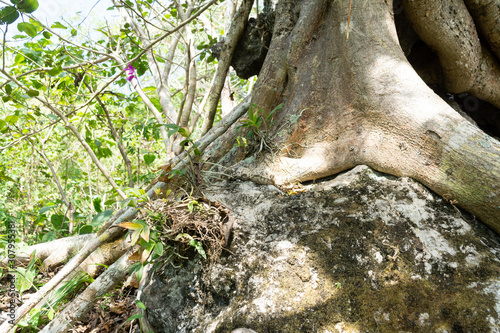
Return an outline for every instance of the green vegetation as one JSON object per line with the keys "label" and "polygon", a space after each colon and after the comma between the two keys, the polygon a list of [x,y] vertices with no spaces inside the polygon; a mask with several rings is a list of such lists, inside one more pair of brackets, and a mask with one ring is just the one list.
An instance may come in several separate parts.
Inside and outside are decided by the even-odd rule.
{"label": "green vegetation", "polygon": [[[115,1],[108,10],[118,20],[102,21],[89,27],[81,24],[85,19],[75,14],[48,25],[36,13],[44,4],[35,0],[13,1],[0,9],[0,28],[3,34],[0,73],[0,232],[0,257],[8,258],[10,249],[13,256],[28,246],[66,237],[98,232],[118,209],[133,207],[141,211],[142,217],[118,224],[131,231],[132,243],[139,245],[139,260],[132,268],[141,279],[145,266],[161,256],[170,255],[179,258],[192,254],[189,250],[206,259],[220,254],[224,237],[214,232],[214,239],[196,232],[191,227],[204,227],[201,216],[213,216],[214,210],[198,199],[178,199],[187,207],[175,208],[184,218],[197,217],[194,225],[170,223],[175,232],[164,231],[155,220],[161,219],[159,213],[146,208],[151,203],[144,189],[152,183],[167,160],[189,148],[195,156],[200,154],[198,141],[205,111],[204,107],[218,62],[210,53],[210,46],[222,38],[229,22],[219,1],[191,1],[184,3],[160,3],[149,0]],[[19,324],[23,332],[30,332],[52,320],[60,307],[81,288],[95,281],[89,275],[78,273],[55,292],[45,307],[32,309]],[[32,259],[27,267],[15,265],[15,288],[19,293],[34,292],[46,282],[47,274],[33,252]],[[250,82],[228,73],[226,86],[231,94],[217,109],[215,123],[222,119],[222,113],[235,106],[248,94]],[[194,176],[192,164],[177,170],[168,170],[167,181],[184,176]],[[5,265],[0,278],[6,278],[8,274]],[[132,320],[142,317],[138,314],[128,318]]]}
{"label": "green vegetation", "polygon": [[[181,16],[174,4],[170,4],[162,16],[153,15],[161,6],[150,1],[124,2],[129,14],[139,15],[137,27],[125,21],[127,16],[122,14],[122,20],[109,24],[103,22],[87,35],[63,20],[46,26],[36,18],[37,0],[30,0],[4,7],[0,21],[5,32],[14,24],[20,33],[4,40],[2,66],[0,77],[0,217],[16,219],[20,241],[30,244],[48,241],[70,235],[96,232],[112,210],[143,201],[143,189],[157,175],[156,171],[170,155],[174,139],[182,147],[195,146],[199,132],[201,107],[217,62],[208,52],[210,45],[216,42],[224,30],[221,6],[212,6],[191,22],[186,30],[166,36],[165,31],[178,24],[203,7],[201,2],[194,8],[183,5],[185,12]],[[243,98],[249,83],[231,75],[230,83],[235,99]],[[150,41],[162,38],[151,54],[144,52],[145,39],[139,32],[150,31]],[[162,92],[158,87],[157,79],[166,72],[168,89]],[[189,71],[195,69],[198,82],[195,87],[189,86]],[[179,124],[182,111],[191,115],[185,124]],[[110,7],[109,11],[117,13],[117,7]],[[188,106],[190,93],[193,99],[192,105]],[[170,97],[162,101],[160,93]],[[128,197],[120,198],[120,190]],[[110,185],[109,178],[117,185]],[[163,129],[168,136],[162,136]]]}

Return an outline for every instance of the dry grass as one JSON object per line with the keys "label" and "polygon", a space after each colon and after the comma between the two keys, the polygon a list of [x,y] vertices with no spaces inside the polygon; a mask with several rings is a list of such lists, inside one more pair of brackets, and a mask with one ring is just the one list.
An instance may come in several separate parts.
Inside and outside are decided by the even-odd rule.
{"label": "dry grass", "polygon": [[218,260],[227,241],[229,233],[228,228],[230,221],[229,211],[222,205],[204,198],[199,198],[187,197],[179,201],[173,202],[163,199],[158,199],[147,204],[142,208],[137,218],[147,222],[151,228],[157,231],[160,235],[160,239],[166,248],[170,249],[172,253],[176,254],[181,257],[188,257],[194,248],[191,242],[193,240],[200,242],[210,261],[214,262]]}

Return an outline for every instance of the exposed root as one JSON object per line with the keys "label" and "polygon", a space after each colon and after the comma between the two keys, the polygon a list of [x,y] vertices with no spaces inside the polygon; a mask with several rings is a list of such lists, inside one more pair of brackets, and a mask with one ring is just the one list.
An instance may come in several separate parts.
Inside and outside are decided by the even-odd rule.
{"label": "exposed root", "polygon": [[[463,2],[457,1],[449,3],[430,1],[414,1],[402,0],[406,15],[415,30],[425,43],[437,52],[444,75],[445,86],[448,91],[455,93],[468,92],[500,108],[499,79],[500,65],[485,45],[487,44],[480,40],[472,14],[479,23],[485,19],[492,20],[492,16],[485,11],[486,5],[474,5],[472,0],[467,2],[471,13]],[[480,24],[480,28],[486,40],[493,49],[493,52],[498,52],[499,38],[498,31],[495,31],[496,23],[491,22],[491,24]],[[489,4],[490,9],[498,5]]]}

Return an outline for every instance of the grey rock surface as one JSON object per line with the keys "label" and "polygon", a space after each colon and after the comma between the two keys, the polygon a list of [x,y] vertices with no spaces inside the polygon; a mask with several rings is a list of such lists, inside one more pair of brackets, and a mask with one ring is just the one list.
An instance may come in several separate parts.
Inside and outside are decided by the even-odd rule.
{"label": "grey rock surface", "polygon": [[472,217],[450,205],[423,186],[407,178],[398,178],[378,173],[365,166],[360,166],[331,180],[305,186],[305,192],[289,196],[272,186],[263,186],[248,182],[226,182],[213,185],[205,194],[229,207],[236,218],[230,250],[218,263],[208,267],[201,261],[191,261],[179,269],[168,266],[156,273],[150,285],[146,287],[142,300],[147,306],[149,320],[158,332],[228,332],[245,328],[259,333],[274,332],[500,332],[500,237]]}

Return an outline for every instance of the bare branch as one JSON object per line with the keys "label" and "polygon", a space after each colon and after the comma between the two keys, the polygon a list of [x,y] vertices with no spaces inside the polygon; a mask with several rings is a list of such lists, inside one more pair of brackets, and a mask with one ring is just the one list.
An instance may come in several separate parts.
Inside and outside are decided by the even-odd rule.
{"label": "bare branch", "polygon": [[136,245],[131,248],[118,260],[103,273],[72,302],[52,321],[40,332],[45,333],[49,333],[68,332],[71,327],[71,323],[79,319],[88,312],[92,304],[102,297],[107,292],[113,288],[117,283],[124,279],[129,272],[129,268],[130,264],[128,259],[137,249],[139,245]]}
{"label": "bare branch", "polygon": [[210,90],[208,105],[201,132],[204,134],[213,126],[216,111],[220,96],[231,61],[237,43],[244,30],[249,15],[253,5],[253,0],[243,0],[236,13],[227,36],[223,45],[213,85]]}
{"label": "bare branch", "polygon": [[[129,187],[133,187],[133,181],[131,163],[130,159],[129,159],[124,146],[123,145],[122,140],[120,136],[114,127],[108,110],[106,106],[102,101],[100,97],[97,97],[96,99],[103,110],[105,114],[108,123],[107,125],[111,132],[121,154],[125,164],[127,170],[127,174],[129,179]],[[89,91],[91,90],[90,86],[84,81],[84,83]]]}

